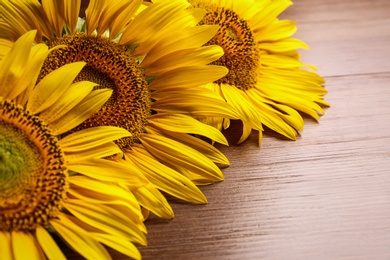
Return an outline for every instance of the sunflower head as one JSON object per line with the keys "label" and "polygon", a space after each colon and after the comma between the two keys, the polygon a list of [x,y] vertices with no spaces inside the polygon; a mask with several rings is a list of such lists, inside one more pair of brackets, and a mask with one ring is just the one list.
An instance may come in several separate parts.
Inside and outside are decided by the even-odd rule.
{"label": "sunflower head", "polygon": [[49,219],[55,217],[61,208],[63,200],[66,198],[66,193],[68,186],[67,180],[68,176],[63,153],[56,138],[52,135],[50,130],[47,126],[39,117],[32,115],[22,107],[9,100],[1,99],[0,104],[0,184],[0,230],[33,230],[39,225],[47,225]]}
{"label": "sunflower head", "polygon": [[231,9],[211,3],[211,1],[190,1],[194,7],[199,7],[204,8],[207,12],[200,24],[215,25],[215,24],[219,25],[219,29],[215,36],[206,45],[217,45],[222,47],[224,51],[224,55],[212,64],[224,66],[229,69],[228,75],[216,81],[217,84],[227,84],[235,86],[239,89],[243,90],[247,90],[251,88],[256,84],[259,71],[260,61],[259,48],[255,40],[253,32],[247,22],[235,12]]}
{"label": "sunflower head", "polygon": [[106,38],[98,36],[88,36],[82,33],[78,33],[73,35],[67,35],[55,39],[49,43],[50,48],[60,45],[67,45],[66,49],[59,49],[51,52],[45,61],[39,77],[42,78],[52,71],[66,64],[78,61],[83,61],[87,63],[75,80],[76,81],[90,81],[98,84],[97,88],[111,89],[113,92],[109,100],[105,103],[101,109],[73,130],[76,131],[86,128],[97,126],[119,126],[127,130],[132,133],[131,137],[123,138],[117,141],[118,145],[122,148],[130,148],[131,145],[138,140],[139,135],[145,131],[146,120],[150,113],[150,96],[146,79],[142,70],[134,57],[126,50],[126,46],[120,45]]}

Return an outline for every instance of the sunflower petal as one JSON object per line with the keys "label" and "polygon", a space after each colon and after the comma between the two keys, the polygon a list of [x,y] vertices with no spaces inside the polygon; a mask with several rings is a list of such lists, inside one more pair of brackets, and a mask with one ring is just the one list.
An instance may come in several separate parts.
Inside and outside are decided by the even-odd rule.
{"label": "sunflower petal", "polygon": [[161,113],[186,113],[195,117],[218,117],[234,119],[240,118],[240,116],[230,104],[226,103],[226,101],[214,93],[205,89],[195,88],[194,89],[182,90],[157,91],[152,93],[152,97],[157,101],[152,104],[152,109]]}
{"label": "sunflower petal", "polygon": [[43,0],[42,3],[43,8],[46,14],[46,16],[49,22],[53,27],[53,30],[57,37],[61,37],[62,36],[62,32],[65,19],[64,16],[64,8],[63,1],[59,1]]}
{"label": "sunflower petal", "polygon": [[204,124],[193,118],[189,116],[181,114],[164,114],[160,113],[149,117],[149,123],[163,129],[174,132],[194,134],[203,136],[222,144],[228,145],[227,141],[223,134],[217,129],[211,126]]}
{"label": "sunflower petal", "polygon": [[65,156],[67,161],[69,165],[76,164],[83,161],[83,160],[87,160],[93,158],[102,158],[122,153],[122,151],[115,143],[111,142],[109,143],[103,144],[93,148],[81,151],[75,152],[65,152]]}
{"label": "sunflower petal", "polygon": [[145,236],[143,232],[138,228],[134,228],[133,224],[137,226],[139,225],[143,225],[143,223],[139,221],[138,223],[134,222],[134,218],[130,218],[122,213],[111,208],[103,204],[96,205],[86,202],[82,200],[68,200],[64,206],[68,210],[77,218],[84,222],[89,224],[109,234],[113,235],[118,236],[118,239],[130,239],[138,243],[142,244],[145,240]]}
{"label": "sunflower petal", "polygon": [[86,63],[84,62],[77,62],[65,65],[52,72],[40,81],[32,91],[27,106],[28,110],[35,114],[40,112],[46,109],[55,103],[64,94],[75,78],[79,73]]}
{"label": "sunflower petal", "polygon": [[3,98],[12,99],[14,98],[23,91],[27,88],[28,84],[21,84],[18,82],[24,79],[20,79],[26,68],[28,60],[26,62],[26,57],[29,57],[31,52],[31,46],[34,38],[36,34],[36,31],[30,31],[19,38],[15,43],[12,49],[10,50],[5,58],[1,60],[0,67],[0,93]]}
{"label": "sunflower petal", "polygon": [[156,60],[170,53],[172,53],[178,50],[194,48],[198,48],[206,43],[215,35],[219,28],[218,26],[212,25],[205,25],[188,28],[180,32],[180,34],[174,31],[178,27],[172,26],[173,33],[162,36],[162,38],[157,41],[156,39],[154,45],[138,45],[134,52],[134,55],[146,55],[143,65],[144,66],[150,65],[156,62]]}
{"label": "sunflower petal", "polygon": [[307,44],[300,40],[292,38],[285,38],[287,39],[283,39],[276,42],[265,42],[259,43],[259,47],[260,49],[270,51],[268,52],[281,53],[286,52],[298,49],[298,48],[309,49],[309,47]]}
{"label": "sunflower petal", "polygon": [[105,159],[91,158],[92,159],[85,160],[73,165],[68,166],[70,170],[80,173],[86,176],[100,180],[114,182],[123,182],[132,187],[138,187],[144,185],[148,183],[147,179],[141,177],[141,174],[134,174],[134,172],[139,170],[132,167],[127,163],[121,163]]}
{"label": "sunflower petal", "polygon": [[[116,205],[120,205],[127,208],[130,212],[127,216],[136,220],[135,222],[144,218],[140,210],[140,206],[137,200],[131,191],[126,187],[116,185],[112,183],[92,180],[93,179],[82,176],[71,176],[70,181],[73,185],[69,192],[74,197],[85,201],[89,203],[96,204]],[[102,188],[108,188],[104,191],[101,191]]]}
{"label": "sunflower petal", "polygon": [[257,34],[256,40],[260,42],[266,42],[277,41],[282,39],[287,38],[294,34],[297,30],[295,22],[287,20],[282,21],[276,20],[278,21],[273,22],[266,27],[262,28]]}
{"label": "sunflower petal", "polygon": [[0,231],[0,249],[1,255],[3,259],[11,259],[13,258],[12,254],[12,248],[11,233],[8,231]]}
{"label": "sunflower petal", "polygon": [[66,258],[57,244],[49,233],[43,227],[39,226],[36,229],[36,235],[37,239],[43,250],[48,259],[65,260],[66,260]]}
{"label": "sunflower petal", "polygon": [[78,21],[79,11],[80,13],[81,0],[66,0],[62,2],[63,6],[63,11],[66,24],[70,34],[74,34],[75,32]]}
{"label": "sunflower petal", "polygon": [[223,180],[223,175],[219,168],[210,160],[204,155],[194,149],[166,137],[154,134],[146,134],[140,136],[140,139],[145,148],[154,156],[170,167],[179,171],[184,168],[186,171],[192,172],[212,181]]}
{"label": "sunflower petal", "polygon": [[79,103],[92,91],[93,87],[97,85],[97,84],[91,82],[85,81],[81,81],[83,82],[78,82],[73,84],[68,88],[67,92],[63,95],[61,97],[58,101],[47,109],[40,113],[40,117],[44,119],[45,123],[49,124],[52,122],[58,120],[62,116],[68,112]]}
{"label": "sunflower petal", "polygon": [[[172,0],[170,1],[162,1],[151,5],[142,12],[135,17],[121,37],[119,43],[122,44],[145,43],[149,41],[153,42],[150,38],[154,39],[159,32],[163,31],[163,29],[167,23],[171,22],[171,18],[174,14],[190,5],[184,1],[176,0]],[[136,31],[139,33],[132,33]]]}
{"label": "sunflower petal", "polygon": [[155,90],[165,90],[179,86],[189,88],[194,87],[198,87],[205,84],[215,81],[225,76],[228,72],[227,68],[222,66],[210,65],[202,65],[204,66],[199,66],[183,67],[164,73],[154,80],[152,82],[149,86],[150,89]]}
{"label": "sunflower petal", "polygon": [[15,260],[23,260],[27,259],[36,260],[42,260],[46,259],[39,245],[34,237],[30,232],[16,231],[12,231],[11,234],[11,239],[13,255]]}
{"label": "sunflower petal", "polygon": [[170,168],[159,162],[154,158],[145,150],[139,147],[135,147],[131,150],[126,153],[128,159],[133,161],[142,171],[147,178],[159,189],[179,199],[190,202],[198,204],[203,204],[207,203],[207,199],[197,186],[192,183],[188,178],[184,176],[180,173]]}
{"label": "sunflower petal", "polygon": [[163,218],[170,219],[174,217],[173,211],[166,199],[157,189],[152,183],[143,186],[132,190],[132,192],[141,206],[147,209],[152,212],[157,216]]}
{"label": "sunflower petal", "polygon": [[[69,197],[75,199],[79,199],[97,205],[99,204],[120,205],[127,208],[133,212],[138,212],[140,211],[138,202],[131,192],[129,198],[118,197],[112,196],[108,197],[98,191],[87,189],[74,185],[73,184],[72,189],[69,189]],[[141,219],[141,214],[139,214],[139,218]]]}
{"label": "sunflower petal", "polygon": [[261,117],[258,111],[248,99],[246,93],[230,85],[225,84],[221,86],[221,88],[224,97],[229,104],[233,106],[236,111],[239,115],[241,120],[248,123],[250,125],[255,129],[261,131],[262,129],[261,121]]}
{"label": "sunflower petal", "polygon": [[86,98],[83,99],[77,106],[73,108],[58,120],[51,123],[50,126],[53,132],[53,134],[57,135],[63,133],[72,129],[80,124],[87,119],[94,113],[102,107],[105,102],[109,99],[113,91],[109,89],[101,89],[99,90],[95,90],[89,93]]}
{"label": "sunflower petal", "polygon": [[[148,61],[149,54],[143,61],[141,65],[146,67],[145,74],[148,75],[159,76],[166,71],[168,71],[182,67],[191,66],[199,66],[210,63],[216,60],[222,56],[224,52],[222,48],[215,45],[206,46],[194,49],[185,49],[176,51],[164,56],[153,62],[149,66]],[[162,63],[165,66],[161,66]]]}
{"label": "sunflower petal", "polygon": [[[124,205],[130,209],[132,213],[127,216],[136,219],[142,219],[142,215],[140,212],[140,207],[136,199],[132,193],[128,190],[108,182],[101,181],[97,181],[93,179],[83,176],[70,176],[70,183],[72,183],[79,194],[91,199],[87,200],[95,203],[97,202],[97,198],[102,196],[105,198],[101,200],[101,203],[109,203],[109,201],[116,201],[112,204],[118,204],[119,200],[125,203]],[[98,197],[94,197],[95,194]]]}
{"label": "sunflower petal", "polygon": [[88,128],[73,133],[61,139],[60,142],[63,151],[68,152],[75,152],[89,149],[93,149],[93,148],[118,139],[131,136],[129,132],[123,128],[110,126],[98,126],[96,127]]}
{"label": "sunflower petal", "polygon": [[168,137],[181,143],[193,148],[206,156],[211,160],[216,163],[221,164],[226,166],[230,164],[229,161],[224,154],[220,151],[214,146],[198,138],[191,135],[185,133],[181,133],[173,132],[162,129],[158,129],[163,135]]}
{"label": "sunflower petal", "polygon": [[139,8],[142,2],[142,0],[135,0],[130,3],[131,4],[127,3],[126,9],[121,12],[121,13],[117,15],[115,20],[109,24],[110,38],[111,39],[116,38],[121,32],[125,30],[126,27],[135,14],[136,12]]}
{"label": "sunflower petal", "polygon": [[101,243],[106,245],[119,252],[132,258],[133,259],[141,259],[141,255],[138,249],[134,244],[129,241],[125,240],[118,240],[117,237],[111,235],[99,233],[91,233],[92,236]]}
{"label": "sunflower petal", "polygon": [[104,9],[105,5],[107,2],[106,1],[96,0],[90,0],[88,7],[85,13],[87,22],[86,24],[86,28],[88,35],[91,35],[95,30],[98,26],[100,17]]}
{"label": "sunflower petal", "polygon": [[88,233],[78,225],[71,221],[64,213],[59,214],[57,219],[51,219],[50,223],[63,239],[75,250],[84,257],[88,259],[112,259],[104,247],[98,242]]}

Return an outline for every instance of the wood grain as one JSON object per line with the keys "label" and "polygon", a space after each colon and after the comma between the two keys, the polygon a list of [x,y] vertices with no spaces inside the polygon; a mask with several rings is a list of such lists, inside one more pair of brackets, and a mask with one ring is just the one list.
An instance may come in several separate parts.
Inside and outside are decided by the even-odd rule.
{"label": "wood grain", "polygon": [[[326,87],[329,91],[326,100],[332,104],[319,123],[306,118],[306,128],[296,142],[281,140],[266,134],[261,148],[256,147],[256,134],[251,135],[250,140],[239,146],[220,147],[231,161],[231,166],[224,170],[226,181],[202,188],[210,203],[203,206],[174,203],[175,219],[167,222],[153,217],[147,221],[149,246],[141,249],[144,259],[365,259],[390,259],[390,39],[390,1],[384,0],[367,1],[363,0],[296,0],[294,5],[283,14],[282,18],[296,20],[298,28],[296,36],[311,45],[311,50],[302,52],[303,61],[317,65],[320,74],[327,79]],[[114,259],[127,259],[122,255],[112,252]]]}

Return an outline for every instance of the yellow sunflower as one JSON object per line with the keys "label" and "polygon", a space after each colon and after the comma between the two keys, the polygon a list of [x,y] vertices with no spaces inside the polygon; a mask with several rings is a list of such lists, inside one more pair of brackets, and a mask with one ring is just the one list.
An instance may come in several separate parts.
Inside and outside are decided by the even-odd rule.
{"label": "yellow sunflower", "polygon": [[[329,104],[322,99],[327,92],[323,87],[324,79],[309,69],[316,69],[299,61],[298,48],[309,48],[304,42],[290,37],[297,31],[294,21],[280,20],[276,17],[293,3],[288,0],[188,0],[195,8],[204,8],[207,12],[200,24],[219,25],[220,29],[206,45],[220,45],[224,50],[224,56],[211,64],[227,66],[229,73],[224,77],[205,86],[213,90],[234,107],[243,123],[243,131],[239,143],[247,139],[253,129],[259,131],[259,144],[261,143],[263,126],[268,128],[294,141],[305,125],[299,111],[317,119],[324,113],[322,107]],[[221,129],[229,126],[229,120],[210,118],[203,120]]]}
{"label": "yellow sunflower", "polygon": [[[78,19],[80,1],[67,0],[61,1],[42,0],[42,5],[35,1],[26,0],[15,2],[3,2],[4,23],[0,23],[3,37],[12,40],[29,29],[39,29],[35,42],[43,42],[51,47],[67,44],[68,48],[55,50],[48,57],[42,69],[40,78],[64,64],[82,60],[87,64],[75,80],[86,80],[98,83],[100,87],[113,89],[113,94],[101,109],[73,130],[77,131],[94,126],[119,126],[131,132],[131,137],[121,138],[117,143],[124,153],[124,159],[117,157],[116,162],[130,167],[133,171],[141,173],[160,190],[172,196],[185,201],[202,204],[208,202],[196,184],[209,184],[223,179],[223,175],[218,165],[228,165],[228,160],[221,152],[198,136],[227,145],[225,137],[216,129],[195,119],[199,117],[238,118],[232,107],[222,98],[211,90],[199,86],[215,81],[227,74],[228,70],[224,66],[208,65],[223,56],[223,50],[218,46],[202,46],[214,36],[218,29],[216,25],[197,26],[205,14],[204,10],[192,7],[184,0],[164,0],[146,7],[141,6],[143,0],[123,1],[91,0],[86,10],[86,19]],[[161,203],[155,203],[149,199],[150,190],[131,190],[142,206],[160,216],[168,216],[161,209]],[[93,168],[92,162],[84,167]]]}
{"label": "yellow sunflower", "polygon": [[[145,184],[135,176],[129,177],[128,169],[119,164],[113,166],[113,161],[102,159],[122,152],[114,141],[131,135],[125,129],[109,126],[94,127],[74,132],[62,138],[57,138],[65,132],[69,131],[88,118],[110,98],[112,89],[94,89],[95,83],[84,81],[72,83],[86,63],[80,62],[65,65],[53,71],[36,83],[42,64],[49,53],[65,46],[59,46],[49,50],[46,44],[38,44],[32,47],[36,31],[31,31],[23,35],[13,44],[0,47],[6,49],[0,63],[0,259],[66,259],[54,239],[59,236],[71,247],[87,259],[111,259],[103,244],[131,257],[139,260],[140,254],[134,243],[146,245],[144,217],[136,198],[129,190],[119,186],[116,182],[140,186]],[[91,160],[100,166],[97,176],[78,168]]]}

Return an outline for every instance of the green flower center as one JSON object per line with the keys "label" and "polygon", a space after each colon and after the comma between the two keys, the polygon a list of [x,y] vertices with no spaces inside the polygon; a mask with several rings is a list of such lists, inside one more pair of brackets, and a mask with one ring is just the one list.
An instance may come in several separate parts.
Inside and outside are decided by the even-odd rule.
{"label": "green flower center", "polygon": [[51,135],[47,126],[37,117],[30,114],[21,107],[15,105],[12,101],[0,100],[0,231],[4,230],[8,231],[13,230],[31,230],[35,229],[37,225],[47,225],[49,219],[56,216],[62,206],[62,201],[66,198],[67,182],[67,171],[65,165],[63,154],[59,146],[55,137]]}
{"label": "green flower center", "polygon": [[104,37],[88,36],[80,33],[75,35],[67,35],[61,38],[57,38],[48,45],[51,47],[64,44],[69,47],[53,51],[48,57],[43,66],[40,77],[40,79],[52,71],[68,63],[79,61],[83,61],[88,63],[78,76],[75,81],[87,80],[99,84],[98,88],[109,88],[113,90],[113,94],[101,109],[79,126],[73,130],[76,131],[95,126],[104,126],[108,125],[121,127],[127,129],[133,136],[121,139],[116,142],[121,148],[130,149],[132,144],[138,142],[140,134],[144,132],[148,116],[150,116],[150,95],[147,82],[143,71],[134,57],[126,50],[126,46],[122,46]]}
{"label": "green flower center", "polygon": [[207,13],[201,22],[203,24],[207,24],[211,25],[216,24],[220,26],[220,28],[217,33],[207,44],[210,45],[220,45],[224,50],[224,55],[218,60],[211,64],[226,66],[229,70],[229,73],[224,77],[214,83],[233,85],[242,90],[247,90],[255,86],[259,72],[260,58],[258,46],[254,38],[252,31],[246,21],[242,19],[233,11],[222,7],[210,6],[206,6]]}

